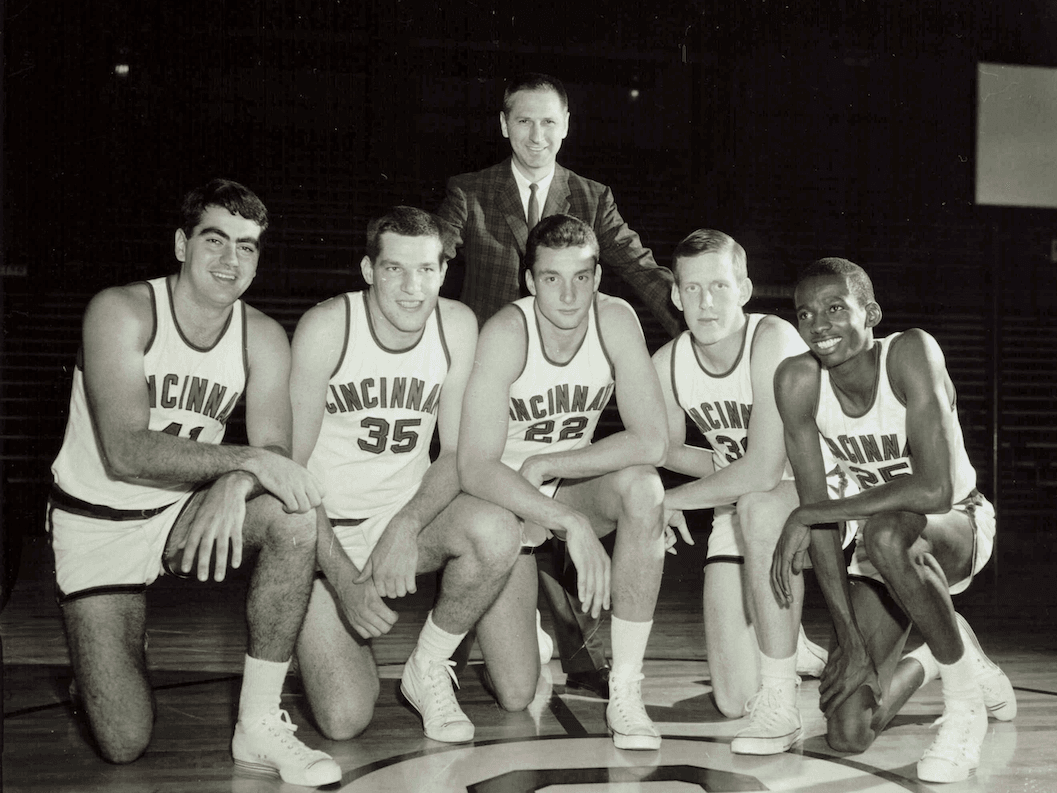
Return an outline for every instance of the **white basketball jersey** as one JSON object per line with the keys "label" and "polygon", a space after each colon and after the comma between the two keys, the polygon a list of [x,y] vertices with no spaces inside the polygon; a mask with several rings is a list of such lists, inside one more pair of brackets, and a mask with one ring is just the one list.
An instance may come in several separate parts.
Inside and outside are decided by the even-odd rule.
{"label": "white basketball jersey", "polygon": [[[673,394],[677,402],[691,419],[710,444],[716,469],[726,467],[744,455],[748,444],[748,430],[753,404],[753,394],[751,374],[751,357],[753,342],[761,321],[767,315],[759,314],[748,314],[742,347],[734,364],[727,372],[716,374],[706,370],[697,356],[691,332],[685,330],[674,342],[671,357],[671,379]],[[791,476],[787,465],[786,479]]]}
{"label": "white basketball jersey", "polygon": [[508,434],[502,462],[517,471],[525,460],[532,455],[574,450],[590,444],[599,418],[614,391],[614,369],[601,337],[598,322],[597,298],[588,313],[588,328],[580,347],[566,364],[549,360],[543,347],[534,306],[535,298],[529,295],[514,302],[524,321],[527,341],[526,359],[522,372],[510,387]]}
{"label": "white basketball jersey", "polygon": [[[842,468],[865,489],[913,472],[912,454],[906,434],[906,405],[894,394],[890,383],[887,364],[891,345],[899,337],[898,333],[876,341],[880,349],[875,398],[869,409],[860,417],[848,416],[840,405],[826,369],[821,369],[816,422],[825,444],[837,459]],[[976,487],[976,474],[965,450],[960,424],[955,416],[956,436],[952,438],[954,502],[962,500]],[[950,410],[956,412],[956,400],[952,398]]]}
{"label": "white basketball jersey", "polygon": [[[176,318],[168,279],[160,278],[146,282],[150,289],[154,329],[144,354],[144,370],[150,405],[149,429],[205,443],[218,444],[223,440],[227,420],[245,390],[248,374],[245,308],[241,300],[235,302],[227,323],[216,342],[209,348],[198,348],[184,337]],[[111,478],[104,467],[87,402],[80,354],[74,375],[68,422],[62,447],[52,467],[55,484],[66,493],[90,504],[125,510],[153,509],[172,503],[180,495],[192,490],[198,482],[178,483],[139,480],[132,482]]]}
{"label": "white basketball jersey", "polygon": [[381,344],[372,328],[366,291],[343,294],[346,311],[345,343],[339,363],[329,382],[321,429],[307,468],[326,485],[326,514],[335,519],[369,518],[394,504],[406,502],[415,494],[430,463],[429,451],[436,423],[442,386],[451,364],[438,307],[430,314],[420,339],[408,349],[390,350]]}

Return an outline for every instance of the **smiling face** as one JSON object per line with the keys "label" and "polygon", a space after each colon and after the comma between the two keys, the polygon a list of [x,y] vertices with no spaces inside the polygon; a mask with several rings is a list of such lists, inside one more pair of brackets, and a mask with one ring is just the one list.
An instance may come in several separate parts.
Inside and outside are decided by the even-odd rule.
{"label": "smiling face", "polygon": [[708,252],[689,257],[680,258],[676,264],[678,279],[672,290],[673,303],[683,312],[689,329],[699,344],[710,345],[735,337],[746,323],[743,307],[751,295],[751,283],[747,277],[740,278],[736,275],[731,251],[728,249],[720,252]]}
{"label": "smiling face", "polygon": [[529,291],[536,299],[536,306],[542,318],[558,329],[566,331],[576,329],[585,323],[600,282],[601,272],[594,249],[590,246],[568,247],[558,249],[541,246],[536,251],[535,261],[531,269],[526,272],[526,281]]}
{"label": "smiling face", "polygon": [[568,131],[569,114],[557,93],[552,90],[520,90],[511,97],[509,113],[500,112],[502,135],[510,140],[513,160],[520,172],[532,181],[545,177],[554,164],[556,156]]}
{"label": "smiling face", "polygon": [[408,346],[419,338],[429,316],[437,304],[447,264],[442,264],[443,248],[441,240],[434,236],[406,236],[386,231],[379,237],[379,252],[374,261],[365,256],[361,262],[361,271],[370,288],[368,298],[374,329],[380,340],[387,346],[396,349]]}
{"label": "smiling face", "polygon": [[846,277],[841,275],[824,275],[806,278],[796,287],[795,300],[799,333],[825,368],[833,369],[873,347],[873,328],[880,322],[881,313],[878,304],[872,301],[863,304],[850,288]]}
{"label": "smiling face", "polygon": [[189,238],[182,229],[176,231],[175,244],[175,255],[182,264],[180,277],[187,280],[205,301],[222,306],[233,304],[251,284],[256,272],[260,251],[261,225],[217,205],[208,205]]}

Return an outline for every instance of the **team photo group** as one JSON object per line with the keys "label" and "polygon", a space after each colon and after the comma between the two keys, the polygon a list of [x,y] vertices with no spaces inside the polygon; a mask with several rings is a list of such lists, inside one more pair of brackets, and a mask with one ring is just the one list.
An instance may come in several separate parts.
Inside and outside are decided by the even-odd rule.
{"label": "team photo group", "polygon": [[[254,278],[268,279],[268,210],[251,188],[220,177],[186,193],[174,237],[175,272],[95,294],[85,313],[65,436],[54,466],[46,519],[74,680],[71,694],[101,757],[115,764],[134,763],[150,746],[157,716],[146,656],[147,588],[161,575],[222,582],[236,568],[250,568],[245,606],[248,637],[231,752],[236,767],[309,787],[338,783],[343,770],[331,756],[302,742],[281,699],[289,675],[298,675],[315,728],[330,741],[353,740],[371,729],[383,687],[371,644],[394,628],[400,604],[427,575],[437,578],[437,593],[399,680],[398,695],[420,715],[425,737],[448,745],[474,741],[475,731],[455,692],[472,647],[480,650],[485,688],[503,711],[524,711],[552,654],[560,658],[568,686],[602,700],[614,747],[640,753],[660,750],[663,738],[643,702],[644,665],[668,554],[707,536],[701,602],[712,699],[721,716],[742,721],[729,746],[734,755],[774,755],[789,751],[804,735],[798,693],[803,677],[816,678],[829,747],[850,754],[866,752],[917,689],[939,678],[943,705],[938,730],[915,767],[922,782],[964,781],[978,767],[989,719],[1012,720],[1018,707],[1012,686],[951,602],[990,561],[995,541],[995,515],[966,452],[952,380],[936,338],[919,328],[878,336],[883,304],[864,268],[829,251],[802,267],[792,287],[792,320],[750,311],[752,262],[732,235],[707,227],[671,231],[681,241],[661,264],[620,216],[611,189],[557,164],[571,122],[567,92],[558,78],[531,72],[508,80],[498,121],[511,155],[495,166],[450,178],[440,207],[396,206],[370,220],[357,271],[365,289],[318,296],[293,333],[241,299]],[[809,641],[801,626],[806,569],[811,567],[834,629],[827,648]],[[600,291],[603,270],[623,280],[670,337],[652,356],[633,305]],[[223,443],[228,419],[243,403],[247,444]],[[441,296],[450,261],[464,268],[459,300]],[[711,531],[691,533],[684,512],[711,510]],[[595,439],[599,418],[613,401],[620,428]]]}

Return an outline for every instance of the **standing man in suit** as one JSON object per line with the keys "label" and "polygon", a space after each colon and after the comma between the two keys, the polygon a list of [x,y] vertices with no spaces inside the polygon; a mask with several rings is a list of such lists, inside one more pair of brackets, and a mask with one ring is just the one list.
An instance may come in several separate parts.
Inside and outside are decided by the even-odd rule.
{"label": "standing man in suit", "polygon": [[[445,200],[436,213],[452,227],[456,248],[461,248],[465,271],[460,299],[474,311],[481,325],[501,308],[519,297],[519,276],[529,230],[543,217],[563,213],[581,219],[590,226],[599,243],[601,265],[625,279],[672,337],[679,333],[681,319],[669,300],[673,279],[671,271],[656,264],[652,253],[622,219],[609,187],[583,177],[557,164],[555,158],[569,130],[568,96],[560,80],[544,74],[528,73],[512,79],[506,87],[499,119],[503,136],[511,142],[512,157],[484,170],[454,176],[448,180]],[[550,552],[537,552],[540,581],[554,617],[558,649],[567,678],[566,686],[608,699],[608,664],[601,638],[597,636],[597,621],[582,613],[575,595],[565,589],[560,581],[570,578],[564,548],[555,545]],[[550,656],[545,646],[541,656]]]}

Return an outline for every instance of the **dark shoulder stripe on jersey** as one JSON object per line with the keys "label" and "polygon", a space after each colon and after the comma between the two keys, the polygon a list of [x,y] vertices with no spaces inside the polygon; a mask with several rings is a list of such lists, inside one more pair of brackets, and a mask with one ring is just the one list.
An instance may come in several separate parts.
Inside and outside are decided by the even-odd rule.
{"label": "dark shoulder stripe on jersey", "polygon": [[242,336],[241,341],[243,365],[244,369],[244,382],[248,383],[250,370],[249,366],[248,337],[248,325],[246,305],[240,299],[236,305],[238,306],[241,314],[241,328]]}
{"label": "dark shoulder stripe on jersey", "polygon": [[814,406],[812,411],[815,421],[818,430],[818,421],[821,404],[822,382],[822,375],[823,369],[820,363],[816,359],[812,358],[818,365],[815,378],[815,387],[816,391],[814,401]]}
{"label": "dark shoulder stripe on jersey", "polygon": [[[760,316],[753,330],[752,338],[748,345],[750,366],[751,366],[752,353],[757,339],[763,324],[764,316]],[[753,315],[747,315],[748,321],[752,320]]]}
{"label": "dark shoulder stripe on jersey", "polygon": [[[904,409],[907,407],[905,394],[899,394],[893,386],[890,365],[892,344],[897,338],[901,336],[901,333],[894,333],[886,338],[876,341],[881,348],[882,365],[877,368],[879,376],[882,368],[888,383],[888,389]],[[879,391],[881,385],[878,382],[876,391]],[[877,400],[875,393],[875,405]]]}
{"label": "dark shoulder stripe on jersey", "polygon": [[442,314],[439,302],[434,309],[433,314],[435,315],[440,342],[445,355],[447,367],[450,371],[451,357],[443,327],[442,318]]}
{"label": "dark shoulder stripe on jersey", "polygon": [[[525,348],[524,357],[519,371],[515,379],[516,382],[524,373],[527,366],[528,355],[531,342],[530,333],[528,325],[528,318],[522,306],[517,303],[513,303],[522,322],[525,340]],[[542,351],[542,338],[540,345]]]}
{"label": "dark shoulder stripe on jersey", "polygon": [[676,360],[679,341],[686,334],[679,334],[673,341],[670,358],[670,375],[673,397],[677,405],[681,405],[677,386],[676,367]]}
{"label": "dark shoulder stripe on jersey", "polygon": [[157,515],[172,506],[175,502],[156,508],[136,510],[123,510],[84,501],[65,492],[58,485],[53,483],[49,492],[48,499],[49,506],[80,516],[115,521],[144,520]]}
{"label": "dark shoulder stripe on jersey", "polygon": [[329,379],[333,379],[337,374],[343,364],[350,343],[351,333],[351,317],[352,311],[349,293],[342,293],[342,299],[345,311],[344,335],[342,349],[334,369]]}
{"label": "dark shoulder stripe on jersey", "polygon": [[147,281],[135,282],[146,284],[150,299],[152,322],[151,332],[144,349],[144,355],[150,350],[157,335],[158,323],[158,313],[156,296],[154,287]]}
{"label": "dark shoulder stripe on jersey", "polygon": [[611,379],[615,379],[615,369],[611,358],[602,335],[598,309],[598,300],[596,292],[592,305],[591,311],[594,317],[595,332],[604,355],[609,366]]}

